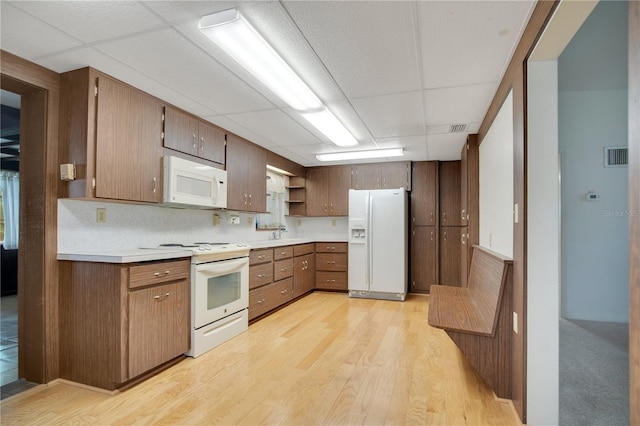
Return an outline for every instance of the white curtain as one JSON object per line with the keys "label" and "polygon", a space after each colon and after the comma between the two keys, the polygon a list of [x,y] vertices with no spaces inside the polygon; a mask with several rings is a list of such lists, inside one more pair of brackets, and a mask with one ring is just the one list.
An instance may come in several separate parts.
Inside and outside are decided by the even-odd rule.
{"label": "white curtain", "polygon": [[0,191],[2,194],[2,201],[4,215],[5,227],[4,240],[3,244],[5,249],[17,249],[19,236],[19,175],[17,172],[5,171],[0,171]]}

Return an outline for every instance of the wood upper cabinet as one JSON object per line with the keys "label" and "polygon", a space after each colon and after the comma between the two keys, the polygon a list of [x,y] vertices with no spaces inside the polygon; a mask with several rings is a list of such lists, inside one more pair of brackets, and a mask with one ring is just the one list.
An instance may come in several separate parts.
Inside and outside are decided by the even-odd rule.
{"label": "wood upper cabinet", "polygon": [[227,178],[227,209],[254,212],[266,212],[266,150],[234,134],[227,134],[227,156],[226,160]]}
{"label": "wood upper cabinet", "polygon": [[461,191],[460,182],[461,180],[460,161],[439,162],[439,194],[440,226],[461,226],[461,207],[460,209]]}
{"label": "wood upper cabinet", "polygon": [[178,260],[124,264],[61,261],[60,312],[61,329],[65,330],[60,339],[60,377],[76,382],[110,390],[117,389],[130,380],[188,351],[190,347],[190,258]]}
{"label": "wood upper cabinet", "polygon": [[307,170],[306,187],[306,216],[348,216],[348,192],[351,180],[351,170],[350,166],[328,166],[326,167],[312,167]]}
{"label": "wood upper cabinet", "polygon": [[438,284],[438,228],[434,226],[414,226],[411,232],[411,292],[428,293],[432,284]]}
{"label": "wood upper cabinet", "polygon": [[438,223],[438,162],[432,161],[427,162],[414,162],[412,168],[412,190],[410,194],[411,214],[411,220],[412,226],[436,226]]}
{"label": "wood upper cabinet", "polygon": [[411,191],[411,162],[386,162],[384,163],[364,164],[352,166],[352,177],[351,188],[367,190],[376,189],[389,189],[404,188]]}
{"label": "wood upper cabinet", "polygon": [[171,149],[195,156],[221,164],[225,164],[225,131],[214,125],[171,107],[166,107],[164,121],[164,146]]}
{"label": "wood upper cabinet", "polygon": [[68,183],[67,190],[70,197],[93,197],[117,200],[153,202],[162,202],[162,106],[157,99],[91,68],[84,68],[61,75],[61,91],[60,114],[65,118],[60,125],[60,157],[62,163],[76,163],[76,180]]}

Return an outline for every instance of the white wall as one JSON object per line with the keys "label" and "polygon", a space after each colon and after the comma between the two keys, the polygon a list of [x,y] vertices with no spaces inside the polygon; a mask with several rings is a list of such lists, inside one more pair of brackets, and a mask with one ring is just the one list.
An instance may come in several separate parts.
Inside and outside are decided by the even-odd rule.
{"label": "white wall", "polygon": [[528,425],[548,425],[557,424],[559,419],[559,271],[560,267],[559,250],[560,226],[559,207],[558,154],[558,89],[557,61],[528,62],[528,155],[527,182],[528,188],[527,241],[527,414]]}
{"label": "white wall", "polygon": [[[603,321],[628,322],[628,206],[628,168],[603,168],[603,148],[607,146],[627,144],[627,90],[598,90],[593,91],[568,91],[559,93],[559,137],[562,161],[562,313],[566,318]],[[594,202],[586,202],[584,196],[590,190],[596,190],[601,200]]]}
{"label": "white wall", "polygon": [[[239,213],[241,224],[229,224],[226,220],[231,213],[222,211],[177,209],[152,206],[135,205],[66,199],[60,199],[58,203],[58,252],[65,253],[102,250],[112,250],[143,247],[154,247],[161,243],[220,242],[248,242],[266,240],[272,233],[267,231],[255,231],[255,214]],[[287,232],[283,233],[282,238],[308,238],[320,240],[332,240],[347,241],[347,218],[292,218],[286,217]],[[107,222],[103,224],[96,224],[96,208],[105,208],[107,212]],[[212,225],[214,212],[221,216],[221,224],[217,226]]]}
{"label": "white wall", "polygon": [[512,258],[513,248],[513,104],[512,93],[510,92],[480,146],[479,154],[479,244],[507,256]]}

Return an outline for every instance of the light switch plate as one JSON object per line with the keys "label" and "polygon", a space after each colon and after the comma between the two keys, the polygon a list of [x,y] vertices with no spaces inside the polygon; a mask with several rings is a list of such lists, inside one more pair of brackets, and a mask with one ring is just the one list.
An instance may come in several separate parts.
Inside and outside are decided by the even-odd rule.
{"label": "light switch plate", "polygon": [[96,211],[96,223],[100,224],[102,223],[106,223],[107,220],[106,215],[106,208],[97,208]]}

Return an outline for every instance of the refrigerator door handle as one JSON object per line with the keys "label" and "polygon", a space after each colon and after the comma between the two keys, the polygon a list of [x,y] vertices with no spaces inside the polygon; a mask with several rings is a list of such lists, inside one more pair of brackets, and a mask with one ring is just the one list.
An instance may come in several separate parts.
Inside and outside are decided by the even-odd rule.
{"label": "refrigerator door handle", "polygon": [[372,273],[373,237],[372,233],[373,225],[372,227],[373,217],[373,197],[370,193],[367,197],[367,211],[368,215],[367,222],[367,262],[366,281],[368,286],[370,287],[372,279]]}

